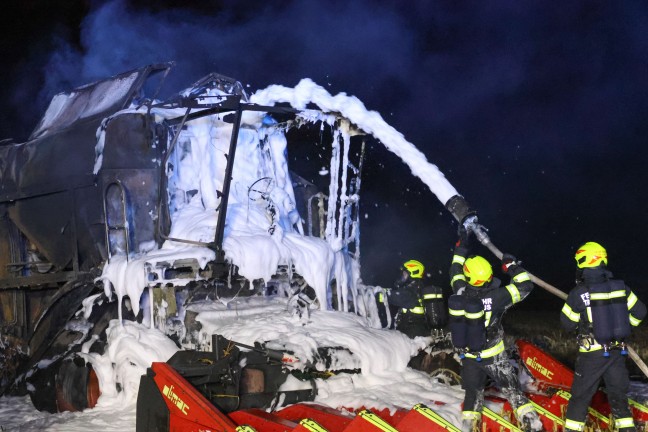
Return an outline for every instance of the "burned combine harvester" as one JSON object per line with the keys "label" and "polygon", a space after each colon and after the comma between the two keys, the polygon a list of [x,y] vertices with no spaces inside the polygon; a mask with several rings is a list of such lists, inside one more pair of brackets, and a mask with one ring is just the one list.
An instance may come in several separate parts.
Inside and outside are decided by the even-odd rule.
{"label": "burned combine harvester", "polygon": [[[360,134],[340,115],[313,110],[297,110],[287,106],[261,106],[250,102],[240,82],[212,73],[184,91],[161,101],[156,98],[172,64],[149,66],[56,95],[27,143],[0,143],[0,393],[30,393],[38,409],[84,408],[89,403],[65,391],[72,381],[88,386],[88,400],[93,390],[93,375],[70,360],[86,341],[96,350],[110,319],[131,317],[164,330],[179,343],[195,345],[192,315],[179,309],[192,300],[273,292],[294,299],[295,308],[317,301],[320,307],[361,311],[356,296],[358,241],[358,196],[364,144]],[[315,166],[315,177],[329,182],[318,187],[288,169],[285,150],[291,141],[319,145],[318,152],[329,152],[331,167]],[[319,271],[309,264],[317,260]],[[328,186],[327,194],[318,191]]]}

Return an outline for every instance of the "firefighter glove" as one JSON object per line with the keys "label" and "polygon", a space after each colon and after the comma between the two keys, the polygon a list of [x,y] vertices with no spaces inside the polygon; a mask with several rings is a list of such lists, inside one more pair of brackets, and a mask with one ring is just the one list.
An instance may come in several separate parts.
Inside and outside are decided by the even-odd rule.
{"label": "firefighter glove", "polygon": [[470,247],[471,233],[471,231],[467,230],[463,225],[459,225],[458,233],[459,237],[457,242],[456,244],[457,248],[459,246]]}
{"label": "firefighter glove", "polygon": [[513,255],[505,253],[504,253],[502,257],[502,272],[507,273],[510,267],[514,265],[517,265],[518,263],[516,259]]}

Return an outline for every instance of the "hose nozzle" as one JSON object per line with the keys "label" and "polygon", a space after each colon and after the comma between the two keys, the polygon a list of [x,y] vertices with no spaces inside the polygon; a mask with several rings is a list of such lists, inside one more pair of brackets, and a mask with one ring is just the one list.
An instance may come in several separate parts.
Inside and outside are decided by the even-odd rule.
{"label": "hose nozzle", "polygon": [[478,223],[478,219],[476,214],[471,214],[466,217],[463,222],[464,228],[469,232],[473,232],[476,238],[481,244],[485,245],[491,242],[487,232],[489,230],[482,225]]}
{"label": "hose nozzle", "polygon": [[456,195],[449,199],[445,206],[460,224],[468,231],[472,231],[479,242],[484,245],[490,243],[490,239],[487,233],[487,229],[478,223],[477,211],[471,209],[464,197],[460,195]]}
{"label": "hose nozzle", "polygon": [[482,245],[486,245],[490,243],[491,243],[491,241],[487,233],[488,230],[483,226],[478,224],[476,224],[472,227],[472,231],[477,239]]}
{"label": "hose nozzle", "polygon": [[463,196],[459,195],[455,195],[448,200],[445,206],[459,223],[463,224],[468,217],[473,216],[476,218],[476,211],[472,210],[467,202]]}

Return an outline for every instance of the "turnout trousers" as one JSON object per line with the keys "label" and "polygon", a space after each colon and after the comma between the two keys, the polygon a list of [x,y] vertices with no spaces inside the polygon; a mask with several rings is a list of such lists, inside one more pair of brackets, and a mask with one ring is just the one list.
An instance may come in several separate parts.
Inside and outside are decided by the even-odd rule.
{"label": "turnout trousers", "polygon": [[479,362],[475,359],[464,357],[461,371],[462,385],[465,391],[462,415],[462,430],[468,431],[481,422],[481,413],[484,396],[484,390],[489,377],[494,380],[496,385],[513,407],[515,415],[519,423],[524,430],[533,430],[535,426],[541,426],[538,415],[526,396],[521,392],[517,371],[512,365],[506,353],[502,352],[494,357],[483,359]]}
{"label": "turnout trousers", "polygon": [[602,349],[596,351],[579,353],[576,361],[574,379],[571,390],[571,395],[566,413],[566,431],[580,431],[584,430],[587,411],[593,396],[599,386],[601,379],[604,380],[608,399],[615,422],[616,429],[621,432],[636,431],[628,403],[627,393],[629,388],[629,377],[625,362],[626,358],[617,350],[611,350],[608,357],[604,357]]}

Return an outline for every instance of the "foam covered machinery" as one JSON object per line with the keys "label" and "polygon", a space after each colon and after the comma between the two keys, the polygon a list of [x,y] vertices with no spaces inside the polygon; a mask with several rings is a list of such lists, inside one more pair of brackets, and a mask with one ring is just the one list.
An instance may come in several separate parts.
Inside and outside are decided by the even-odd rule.
{"label": "foam covered machinery", "polygon": [[[137,406],[137,431],[248,431],[269,432],[310,431],[318,432],[385,431],[391,432],[450,431],[459,432],[459,428],[443,416],[440,402],[425,401],[408,409],[385,410],[368,407],[353,409],[342,407],[335,409],[311,402],[318,392],[313,380],[303,390],[283,391],[279,390],[290,373],[290,359],[279,352],[266,350],[259,346],[243,351],[237,349],[234,342],[215,335],[213,345],[216,351],[208,352],[187,351],[178,353],[166,363],[154,363],[141,380]],[[569,392],[573,379],[573,371],[535,345],[525,340],[518,340],[519,366],[525,369],[532,378],[535,391],[527,394],[539,415],[545,431],[564,431],[564,415],[570,396]],[[482,414],[483,429],[489,431],[522,431],[516,423],[511,405],[505,400],[492,395],[491,391]],[[587,420],[588,430],[613,430],[610,408],[604,391],[600,390],[593,399]],[[634,400],[629,401],[638,430],[644,430],[648,421],[648,407]],[[286,408],[276,409],[278,400]],[[307,373],[302,372],[299,376],[303,381]]]}
{"label": "foam covered machinery", "polygon": [[[241,290],[249,281],[238,275],[235,267],[225,261],[223,247],[225,224],[239,135],[250,126],[242,123],[245,112],[272,119],[271,127],[279,128],[296,143],[333,139],[333,127],[316,126],[315,139],[301,128],[285,126],[299,123],[298,111],[286,106],[261,106],[250,103],[241,83],[213,72],[195,83],[189,89],[161,100],[158,96],[173,64],[158,64],[137,69],[56,95],[37,127],[26,142],[0,141],[0,394],[30,394],[37,408],[52,411],[73,407],[84,409],[88,401],[70,401],[66,390],[81,380],[94,387],[96,379],[80,359],[71,359],[69,354],[96,335],[92,350],[100,353],[109,321],[117,317],[116,302],[109,306],[102,283],[97,281],[105,264],[116,255],[131,257],[160,247],[170,237],[171,219],[179,194],[172,190],[181,181],[174,177],[183,162],[177,152],[185,151],[192,137],[179,138],[189,126],[201,123],[207,116],[221,128],[217,150],[211,137],[211,159],[218,162],[218,189],[210,191],[219,204],[214,238],[204,243],[173,237],[175,243],[197,244],[213,251],[215,258],[202,267],[193,256],[157,263],[146,270],[149,286],[165,290],[179,280],[192,292],[182,298],[198,298],[219,289],[218,296],[252,293],[271,285],[271,281]],[[327,212],[321,201],[329,199],[317,187],[291,170],[296,208],[306,221],[309,235],[323,237]],[[84,298],[97,294],[86,332],[67,324],[80,314]],[[357,194],[360,162],[348,160],[354,171],[348,175],[347,194]],[[293,269],[279,269],[275,277],[304,285]],[[357,201],[351,200],[338,210],[347,217],[358,219]],[[201,185],[183,185],[182,196],[189,201]],[[311,166],[302,158],[298,169],[312,170],[316,179],[322,165]],[[49,372],[34,369],[43,358],[52,364]],[[173,293],[156,300],[175,305]],[[131,308],[124,307],[124,318],[136,319]],[[313,152],[312,147],[294,145],[296,151]],[[343,238],[350,254],[355,240]],[[268,187],[269,178],[263,177],[255,185]],[[249,191],[267,199],[267,190]],[[36,381],[27,384],[24,378],[28,375]],[[352,169],[341,165],[330,170]]]}

